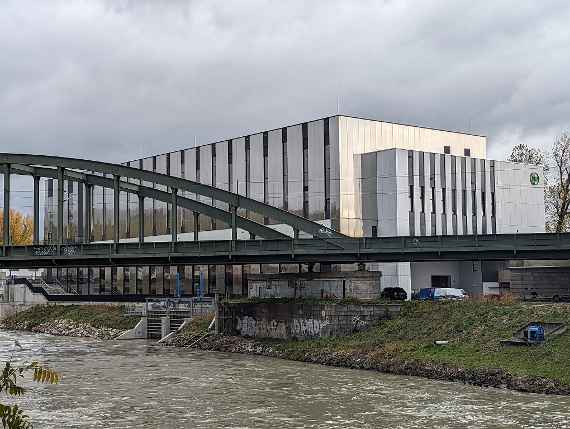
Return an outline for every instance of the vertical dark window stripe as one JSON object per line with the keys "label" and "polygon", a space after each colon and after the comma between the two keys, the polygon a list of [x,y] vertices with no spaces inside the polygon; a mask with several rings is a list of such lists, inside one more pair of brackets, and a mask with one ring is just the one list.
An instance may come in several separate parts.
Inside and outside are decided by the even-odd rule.
{"label": "vertical dark window stripe", "polygon": [[[180,232],[185,234],[186,230],[186,216],[187,210],[185,209],[181,209],[180,224]],[[181,178],[185,178],[185,152],[184,150],[180,150],[180,176]],[[182,193],[182,197],[186,197],[186,193],[184,190]]]}
{"label": "vertical dark window stripe", "polygon": [[[170,203],[166,203],[166,233],[169,234],[171,233],[171,217],[170,213],[173,208],[171,207]],[[166,175],[170,176],[171,174],[171,154],[167,152],[166,157]]]}
{"label": "vertical dark window stripe", "polygon": [[[246,188],[245,192],[247,197],[251,196],[250,195],[250,182],[251,178],[250,171],[250,136],[246,136],[245,139],[245,168],[246,184]],[[246,211],[246,217],[249,217],[249,215]]]}
{"label": "vertical dark window stripe", "polygon": [[[152,202],[152,231],[153,235],[157,235],[156,208],[156,201],[153,197]],[[157,162],[156,156],[152,156],[152,168],[153,172],[156,172],[156,168]],[[153,188],[157,188],[154,182],[153,183]]]}
{"label": "vertical dark window stripe", "polygon": [[303,122],[302,127],[302,147],[303,151],[302,162],[302,175],[303,197],[303,217],[309,218],[309,212],[308,189],[308,124]]}
{"label": "vertical dark window stripe", "polygon": [[[268,177],[268,131],[263,132],[263,200],[265,204],[269,203]],[[264,216],[264,224],[269,224],[269,218]]]}
{"label": "vertical dark window stripe", "polygon": [[[216,187],[216,153],[216,144],[212,144],[211,147],[211,182],[212,186]],[[214,230],[216,229],[216,221],[213,217],[209,219],[211,224],[211,229]],[[210,204],[215,205],[215,200],[213,197]]]}
{"label": "vertical dark window stripe", "polygon": [[228,147],[228,190],[233,193],[233,139],[232,141],[231,139],[227,141]]}
{"label": "vertical dark window stripe", "polygon": [[329,122],[329,118],[325,118],[323,122],[324,148],[324,191],[325,195],[324,208],[324,218],[329,220],[331,216],[330,211],[330,139]]}
{"label": "vertical dark window stripe", "polygon": [[282,156],[283,178],[283,209],[288,211],[288,162],[287,139],[287,129],[285,126],[282,130]]}

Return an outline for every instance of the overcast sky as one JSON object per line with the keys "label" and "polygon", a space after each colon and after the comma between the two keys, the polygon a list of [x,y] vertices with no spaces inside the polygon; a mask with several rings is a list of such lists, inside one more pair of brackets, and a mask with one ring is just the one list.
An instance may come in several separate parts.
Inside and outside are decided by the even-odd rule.
{"label": "overcast sky", "polygon": [[490,157],[503,159],[515,143],[549,144],[560,131],[570,128],[570,1],[557,1],[333,1],[133,1],[46,1],[3,0],[0,9],[0,151],[48,153],[118,162],[167,151],[213,141],[334,114],[340,99],[340,113],[488,135]]}

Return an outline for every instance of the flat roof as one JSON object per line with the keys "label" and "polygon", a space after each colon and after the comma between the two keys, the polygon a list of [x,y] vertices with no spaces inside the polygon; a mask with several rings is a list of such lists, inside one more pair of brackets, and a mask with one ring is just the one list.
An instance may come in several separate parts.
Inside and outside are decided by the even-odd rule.
{"label": "flat roof", "polygon": [[416,125],[382,120],[343,114],[336,114],[334,115],[326,116],[306,121],[291,124],[283,126],[245,134],[240,136],[223,139],[188,147],[155,154],[140,158],[132,159],[124,162],[123,164],[162,155],[210,145],[227,141],[240,139],[245,137],[278,130],[285,128],[297,126],[301,125],[305,123],[310,123],[337,117],[344,117],[353,119],[384,123],[394,125],[411,127],[435,131],[458,134],[484,138],[488,136],[464,132]]}

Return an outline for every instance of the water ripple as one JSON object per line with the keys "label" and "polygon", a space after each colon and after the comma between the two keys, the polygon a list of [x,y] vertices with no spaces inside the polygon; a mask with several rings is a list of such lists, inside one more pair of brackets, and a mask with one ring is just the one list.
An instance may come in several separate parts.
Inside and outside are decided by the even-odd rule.
{"label": "water ripple", "polygon": [[[389,428],[570,428],[570,398],[529,394],[495,389],[484,389],[459,384],[291,362],[261,357],[191,351],[183,349],[167,349],[145,341],[119,342],[57,337],[40,334],[0,331],[0,362],[11,356],[18,361],[40,360],[58,370],[64,378],[58,386],[33,386],[29,394],[20,401],[33,419],[36,428],[221,428]],[[13,345],[16,338],[24,349],[15,349]]]}

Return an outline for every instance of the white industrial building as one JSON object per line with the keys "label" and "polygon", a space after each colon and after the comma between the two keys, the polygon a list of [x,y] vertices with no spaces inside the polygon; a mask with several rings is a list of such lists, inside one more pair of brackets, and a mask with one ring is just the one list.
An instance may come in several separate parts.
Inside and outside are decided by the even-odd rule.
{"label": "white industrial building", "polygon": [[[543,171],[538,167],[486,159],[487,139],[482,136],[337,115],[325,118],[126,162],[130,166],[193,180],[247,196],[322,223],[348,236],[421,236],[544,232]],[[172,274],[177,271],[189,279],[196,279],[201,272],[207,279],[207,293],[222,292],[238,295],[247,293],[247,274],[284,272],[291,273],[307,267],[287,266],[241,266],[147,267],[136,271],[136,285],[132,281],[134,267],[92,269],[89,278],[101,285],[111,282],[117,290],[140,293],[157,294],[172,292]],[[409,292],[423,287],[450,285],[478,294],[496,282],[500,264],[468,262],[366,264],[369,271],[381,271],[381,287],[400,286]],[[94,188],[91,240],[110,240],[113,236],[112,191]],[[170,237],[169,204],[157,201],[145,205],[145,233],[149,241]],[[137,239],[137,199],[126,194],[121,200],[121,240]],[[201,215],[198,226],[200,239],[220,239],[231,236],[227,226]],[[195,219],[189,210],[179,208],[177,224],[180,240],[192,239]],[[53,183],[47,184],[46,220],[55,212],[49,197],[53,196]],[[71,212],[78,190],[70,183],[68,191]],[[269,224],[269,220],[251,213],[239,212],[257,222]],[[81,234],[81,228],[72,228],[71,223],[64,228],[70,234]],[[330,266],[326,270],[353,270],[355,266]],[[55,223],[47,221],[46,237],[50,236]],[[72,222],[78,217],[72,213],[64,217]],[[243,230],[238,237],[248,236]]]}
{"label": "white industrial building", "polygon": [[[544,188],[540,181],[542,174],[541,167],[462,156],[416,150],[387,149],[354,155],[355,196],[354,201],[354,223],[364,236],[420,236],[525,233],[544,233]],[[480,294],[484,291],[484,283],[498,283],[498,273],[503,264],[472,262],[428,262],[375,264],[373,269],[382,271],[382,287],[399,286],[409,291],[431,286],[463,288],[472,294]],[[485,286],[492,289],[492,285]]]}

